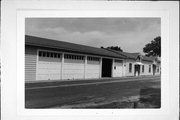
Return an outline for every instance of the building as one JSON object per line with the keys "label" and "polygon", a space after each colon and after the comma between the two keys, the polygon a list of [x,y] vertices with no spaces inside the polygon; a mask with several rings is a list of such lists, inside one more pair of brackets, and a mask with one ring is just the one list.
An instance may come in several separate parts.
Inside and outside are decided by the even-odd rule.
{"label": "building", "polygon": [[[132,53],[118,52],[110,50],[81,45],[48,39],[32,36],[25,35],[25,81],[44,80],[62,80],[85,79],[91,79],[109,77],[113,77],[132,76],[136,75],[138,70],[138,75],[153,75],[152,68],[154,60],[150,60],[150,58],[143,56],[143,59],[141,58],[142,56],[138,54],[137,55]],[[148,70],[151,72],[146,72]]]}
{"label": "building", "polygon": [[149,57],[142,55],[139,53],[131,53],[116,51],[108,49],[110,50],[108,51],[111,51],[121,55],[124,55],[125,57],[124,61],[125,65],[124,63],[125,71],[125,76],[132,76],[149,75],[159,75],[160,73],[160,60],[155,57]]}

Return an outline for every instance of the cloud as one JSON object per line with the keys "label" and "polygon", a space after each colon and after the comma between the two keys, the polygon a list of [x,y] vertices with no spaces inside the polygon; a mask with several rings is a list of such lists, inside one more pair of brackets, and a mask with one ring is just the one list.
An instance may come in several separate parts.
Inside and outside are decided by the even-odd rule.
{"label": "cloud", "polygon": [[145,45],[156,37],[160,35],[160,19],[150,18],[142,19],[128,18],[124,19],[120,18],[99,19],[101,18],[91,19],[72,19],[68,18],[64,19],[52,19],[48,18],[50,19],[30,19],[26,20],[26,34],[58,40],[63,41],[80,44],[97,47],[104,46],[104,47],[111,46],[120,46],[124,51],[131,52],[142,52],[142,49]]}

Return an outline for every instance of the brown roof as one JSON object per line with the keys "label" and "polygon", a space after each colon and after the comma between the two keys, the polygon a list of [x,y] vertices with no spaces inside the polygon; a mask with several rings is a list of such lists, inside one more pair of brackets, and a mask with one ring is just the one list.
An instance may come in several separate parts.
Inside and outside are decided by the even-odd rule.
{"label": "brown roof", "polygon": [[118,54],[111,51],[107,51],[109,50],[93,47],[82,45],[71,43],[55,40],[43,38],[33,36],[25,35],[25,44],[28,45],[38,46],[51,48],[55,48],[60,50],[64,50],[74,52],[89,54],[94,55],[104,56],[108,57],[121,58],[125,58],[125,56],[123,55]]}

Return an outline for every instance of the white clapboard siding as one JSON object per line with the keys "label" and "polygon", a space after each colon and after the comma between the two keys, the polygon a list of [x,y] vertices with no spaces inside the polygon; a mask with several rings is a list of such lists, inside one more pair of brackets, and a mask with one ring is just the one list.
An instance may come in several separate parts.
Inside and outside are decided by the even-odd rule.
{"label": "white clapboard siding", "polygon": [[114,66],[113,71],[114,69],[113,73],[113,77],[119,77],[123,76],[123,62],[121,61],[122,62],[116,61],[115,62]]}
{"label": "white clapboard siding", "polygon": [[33,47],[27,46],[29,47],[25,47],[25,81],[31,81],[36,80],[36,62],[37,57],[36,53],[37,55],[36,51],[38,51]]}

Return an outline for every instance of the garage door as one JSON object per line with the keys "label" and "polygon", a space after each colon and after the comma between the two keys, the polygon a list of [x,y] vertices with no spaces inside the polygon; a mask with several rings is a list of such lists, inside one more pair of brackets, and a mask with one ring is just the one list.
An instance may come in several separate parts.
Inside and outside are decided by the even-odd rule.
{"label": "garage door", "polygon": [[64,57],[63,72],[63,79],[83,79],[84,77],[84,56],[77,55],[65,54]]}
{"label": "garage door", "polygon": [[60,80],[61,78],[61,54],[59,53],[51,52],[39,51],[39,55],[37,69],[37,80]]}
{"label": "garage door", "polygon": [[121,60],[115,60],[114,66],[114,70],[113,74],[115,74],[112,76],[116,77],[120,77],[123,76],[123,61]]}
{"label": "garage door", "polygon": [[86,78],[99,78],[100,74],[100,59],[97,57],[92,57],[88,56],[87,59],[86,74]]}

